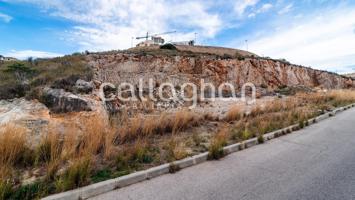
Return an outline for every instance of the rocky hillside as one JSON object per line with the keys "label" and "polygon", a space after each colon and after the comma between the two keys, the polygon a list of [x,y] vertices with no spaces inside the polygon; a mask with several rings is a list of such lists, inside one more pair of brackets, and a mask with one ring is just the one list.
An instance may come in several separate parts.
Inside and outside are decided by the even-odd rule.
{"label": "rocky hillside", "polygon": [[[148,80],[152,78],[155,91],[164,82],[172,83],[177,89],[185,83],[194,83],[199,87],[202,79],[207,83],[212,83],[217,87],[223,83],[233,84],[238,91],[244,83],[252,83],[256,85],[258,96],[273,95],[285,88],[296,87],[308,90],[316,87],[327,89],[349,88],[354,86],[354,80],[348,77],[291,64],[286,61],[262,58],[250,53],[231,49],[206,47],[187,48],[178,46],[178,48],[168,49],[152,49],[119,51],[79,54],[52,59],[42,59],[9,63],[0,65],[0,99],[10,99],[24,97],[29,100],[36,99],[48,107],[54,113],[76,112],[97,110],[94,105],[99,105],[99,98],[98,91],[100,83],[107,82],[117,85],[124,82],[133,84],[135,88],[139,88],[139,80],[142,79],[144,90],[149,88]],[[184,105],[181,99],[175,100],[166,107]],[[117,101],[107,107],[111,111],[120,106],[122,102]],[[231,91],[225,90],[223,94],[230,95]]]}
{"label": "rocky hillside", "polygon": [[255,57],[233,58],[201,54],[197,55],[175,54],[170,56],[167,52],[159,53],[119,53],[95,54],[88,55],[87,59],[94,70],[94,79],[103,82],[109,82],[115,84],[126,82],[132,83],[137,86],[140,78],[147,82],[150,77],[155,81],[155,86],[163,82],[170,82],[177,86],[185,82],[195,82],[197,85],[201,79],[218,85],[224,82],[231,83],[239,87],[245,83],[250,82],[262,88],[268,88],[268,90],[273,90],[287,86],[300,86],[325,88],[329,89],[336,88],[348,88],[353,86],[355,82],[350,78],[332,73],[294,65],[284,61]]}

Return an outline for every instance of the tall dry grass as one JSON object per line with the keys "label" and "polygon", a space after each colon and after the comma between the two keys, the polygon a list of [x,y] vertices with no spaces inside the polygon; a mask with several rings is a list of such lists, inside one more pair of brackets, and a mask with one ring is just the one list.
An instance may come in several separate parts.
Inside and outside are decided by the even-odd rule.
{"label": "tall dry grass", "polygon": [[224,116],[224,121],[229,122],[238,120],[242,118],[243,114],[242,110],[238,106],[234,106],[230,108],[227,113],[225,117]]}
{"label": "tall dry grass", "polygon": [[197,126],[200,122],[203,119],[190,111],[182,110],[175,113],[163,113],[159,116],[151,116],[145,117],[139,116],[131,118],[125,121],[117,126],[118,130],[118,133],[121,143],[124,143],[128,141],[132,141],[143,137],[148,137],[152,135],[158,134],[163,135],[161,134],[171,133],[175,134],[185,130],[190,127]]}
{"label": "tall dry grass", "polygon": [[22,159],[23,159],[24,155],[29,148],[28,147],[26,135],[26,131],[25,129],[12,124],[7,124],[0,128],[0,165],[3,166],[12,166],[16,164]]}

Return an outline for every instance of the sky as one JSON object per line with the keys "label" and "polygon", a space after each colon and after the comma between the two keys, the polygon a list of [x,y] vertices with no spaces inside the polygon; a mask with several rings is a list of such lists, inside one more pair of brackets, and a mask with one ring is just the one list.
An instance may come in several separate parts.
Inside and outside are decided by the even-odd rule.
{"label": "sky", "polygon": [[87,50],[94,51],[120,50],[129,48],[141,41],[132,38],[150,33],[161,33],[171,31],[176,31],[176,33],[162,36],[168,41],[184,41],[196,39],[198,45],[222,46],[248,50],[262,56],[276,58],[283,58],[293,63],[339,73],[355,72],[355,1],[327,0],[193,0],[26,0],[0,0],[0,55],[25,59],[29,57],[54,57]]}

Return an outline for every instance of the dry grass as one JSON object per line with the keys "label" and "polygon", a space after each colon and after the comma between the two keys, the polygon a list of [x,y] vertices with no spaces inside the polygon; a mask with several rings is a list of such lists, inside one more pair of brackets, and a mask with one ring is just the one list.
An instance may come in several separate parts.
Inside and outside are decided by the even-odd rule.
{"label": "dry grass", "polygon": [[8,124],[0,128],[0,165],[3,166],[12,166],[16,164],[22,159],[23,159],[23,156],[28,148],[26,142],[26,130],[17,126],[10,124]]}
{"label": "dry grass", "polygon": [[36,149],[36,161],[39,162],[47,162],[45,163],[51,162],[57,160],[61,158],[61,154],[62,148],[61,138],[59,134],[53,131],[53,129],[50,129],[50,132],[47,134],[42,136],[42,138],[39,144]]}
{"label": "dry grass", "polygon": [[56,189],[59,193],[60,192],[72,189],[83,186],[89,183],[89,179],[91,168],[91,158],[87,157],[83,157],[75,160],[69,167],[63,176],[60,177],[56,182]]}
{"label": "dry grass", "polygon": [[237,106],[232,106],[234,107],[231,107],[224,118],[224,121],[229,122],[238,120],[242,118],[243,111],[242,113],[241,109]]}
{"label": "dry grass", "polygon": [[208,121],[219,121],[219,119],[218,115],[215,115],[211,113],[207,113],[205,114],[204,115],[204,119]]}
{"label": "dry grass", "polygon": [[[162,113],[161,115],[137,116],[130,118],[123,113],[118,120],[109,122],[101,117],[94,116],[72,122],[58,128],[50,128],[48,133],[41,140],[33,152],[36,161],[34,166],[41,167],[46,173],[45,181],[51,183],[56,182],[56,191],[63,191],[90,183],[90,175],[97,168],[108,167],[122,175],[141,168],[168,161],[178,160],[187,156],[191,149],[195,152],[200,151],[201,147],[209,143],[209,159],[218,159],[224,156],[223,147],[229,142],[241,141],[254,137],[258,137],[259,144],[263,142],[262,134],[297,123],[305,125],[305,121],[318,114],[320,107],[335,107],[355,102],[355,91],[331,91],[326,93],[321,92],[317,93],[298,94],[292,97],[271,101],[264,106],[255,106],[249,115],[243,117],[241,110],[236,107],[231,108],[222,122],[216,123],[215,116],[208,114],[200,117],[188,110],[181,110],[175,113]],[[0,195],[4,196],[8,194],[13,186],[8,184],[13,175],[12,168],[16,171],[19,166],[23,166],[24,161],[29,148],[26,143],[25,130],[12,125],[8,125],[0,128],[0,177]],[[182,132],[192,127],[203,124],[213,125],[217,124],[218,132],[201,144],[202,140],[198,135],[194,134],[181,135]],[[63,166],[68,167],[64,173],[57,174]],[[192,141],[190,145],[187,141]]]}
{"label": "dry grass", "polygon": [[185,110],[180,110],[182,111],[178,111],[173,117],[172,123],[172,131],[173,133],[177,133],[184,130],[189,127],[195,126],[197,125],[199,120],[197,116],[193,113],[189,111]]}
{"label": "dry grass", "polygon": [[230,131],[229,130],[227,127],[223,127],[213,138],[209,147],[209,159],[217,159],[215,160],[222,158],[224,155],[223,147],[226,145],[228,140]]}
{"label": "dry grass", "polygon": [[119,125],[117,126],[120,140],[122,144],[123,143],[136,140],[138,138],[144,137],[148,137],[152,135],[158,134],[162,135],[167,133],[171,133],[175,134],[180,132],[188,128],[198,125],[201,118],[195,114],[189,111],[182,110],[173,114],[163,113],[159,116],[149,116],[145,118],[141,116],[135,117],[128,119]]}

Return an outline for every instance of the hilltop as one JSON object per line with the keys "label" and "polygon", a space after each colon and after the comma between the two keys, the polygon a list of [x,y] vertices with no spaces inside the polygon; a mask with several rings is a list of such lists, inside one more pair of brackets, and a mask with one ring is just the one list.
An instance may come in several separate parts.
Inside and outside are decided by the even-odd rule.
{"label": "hilltop", "polygon": [[[196,46],[182,45],[172,45],[177,48],[175,49],[181,52],[188,52],[192,54],[205,54],[222,56],[237,57],[235,56],[250,57],[257,57],[257,55],[253,53],[247,51],[236,49],[223,47],[209,46],[202,46],[194,45]],[[128,49],[128,51],[133,52],[152,51],[156,51],[162,48],[159,46],[151,46],[149,47],[136,47]]]}

